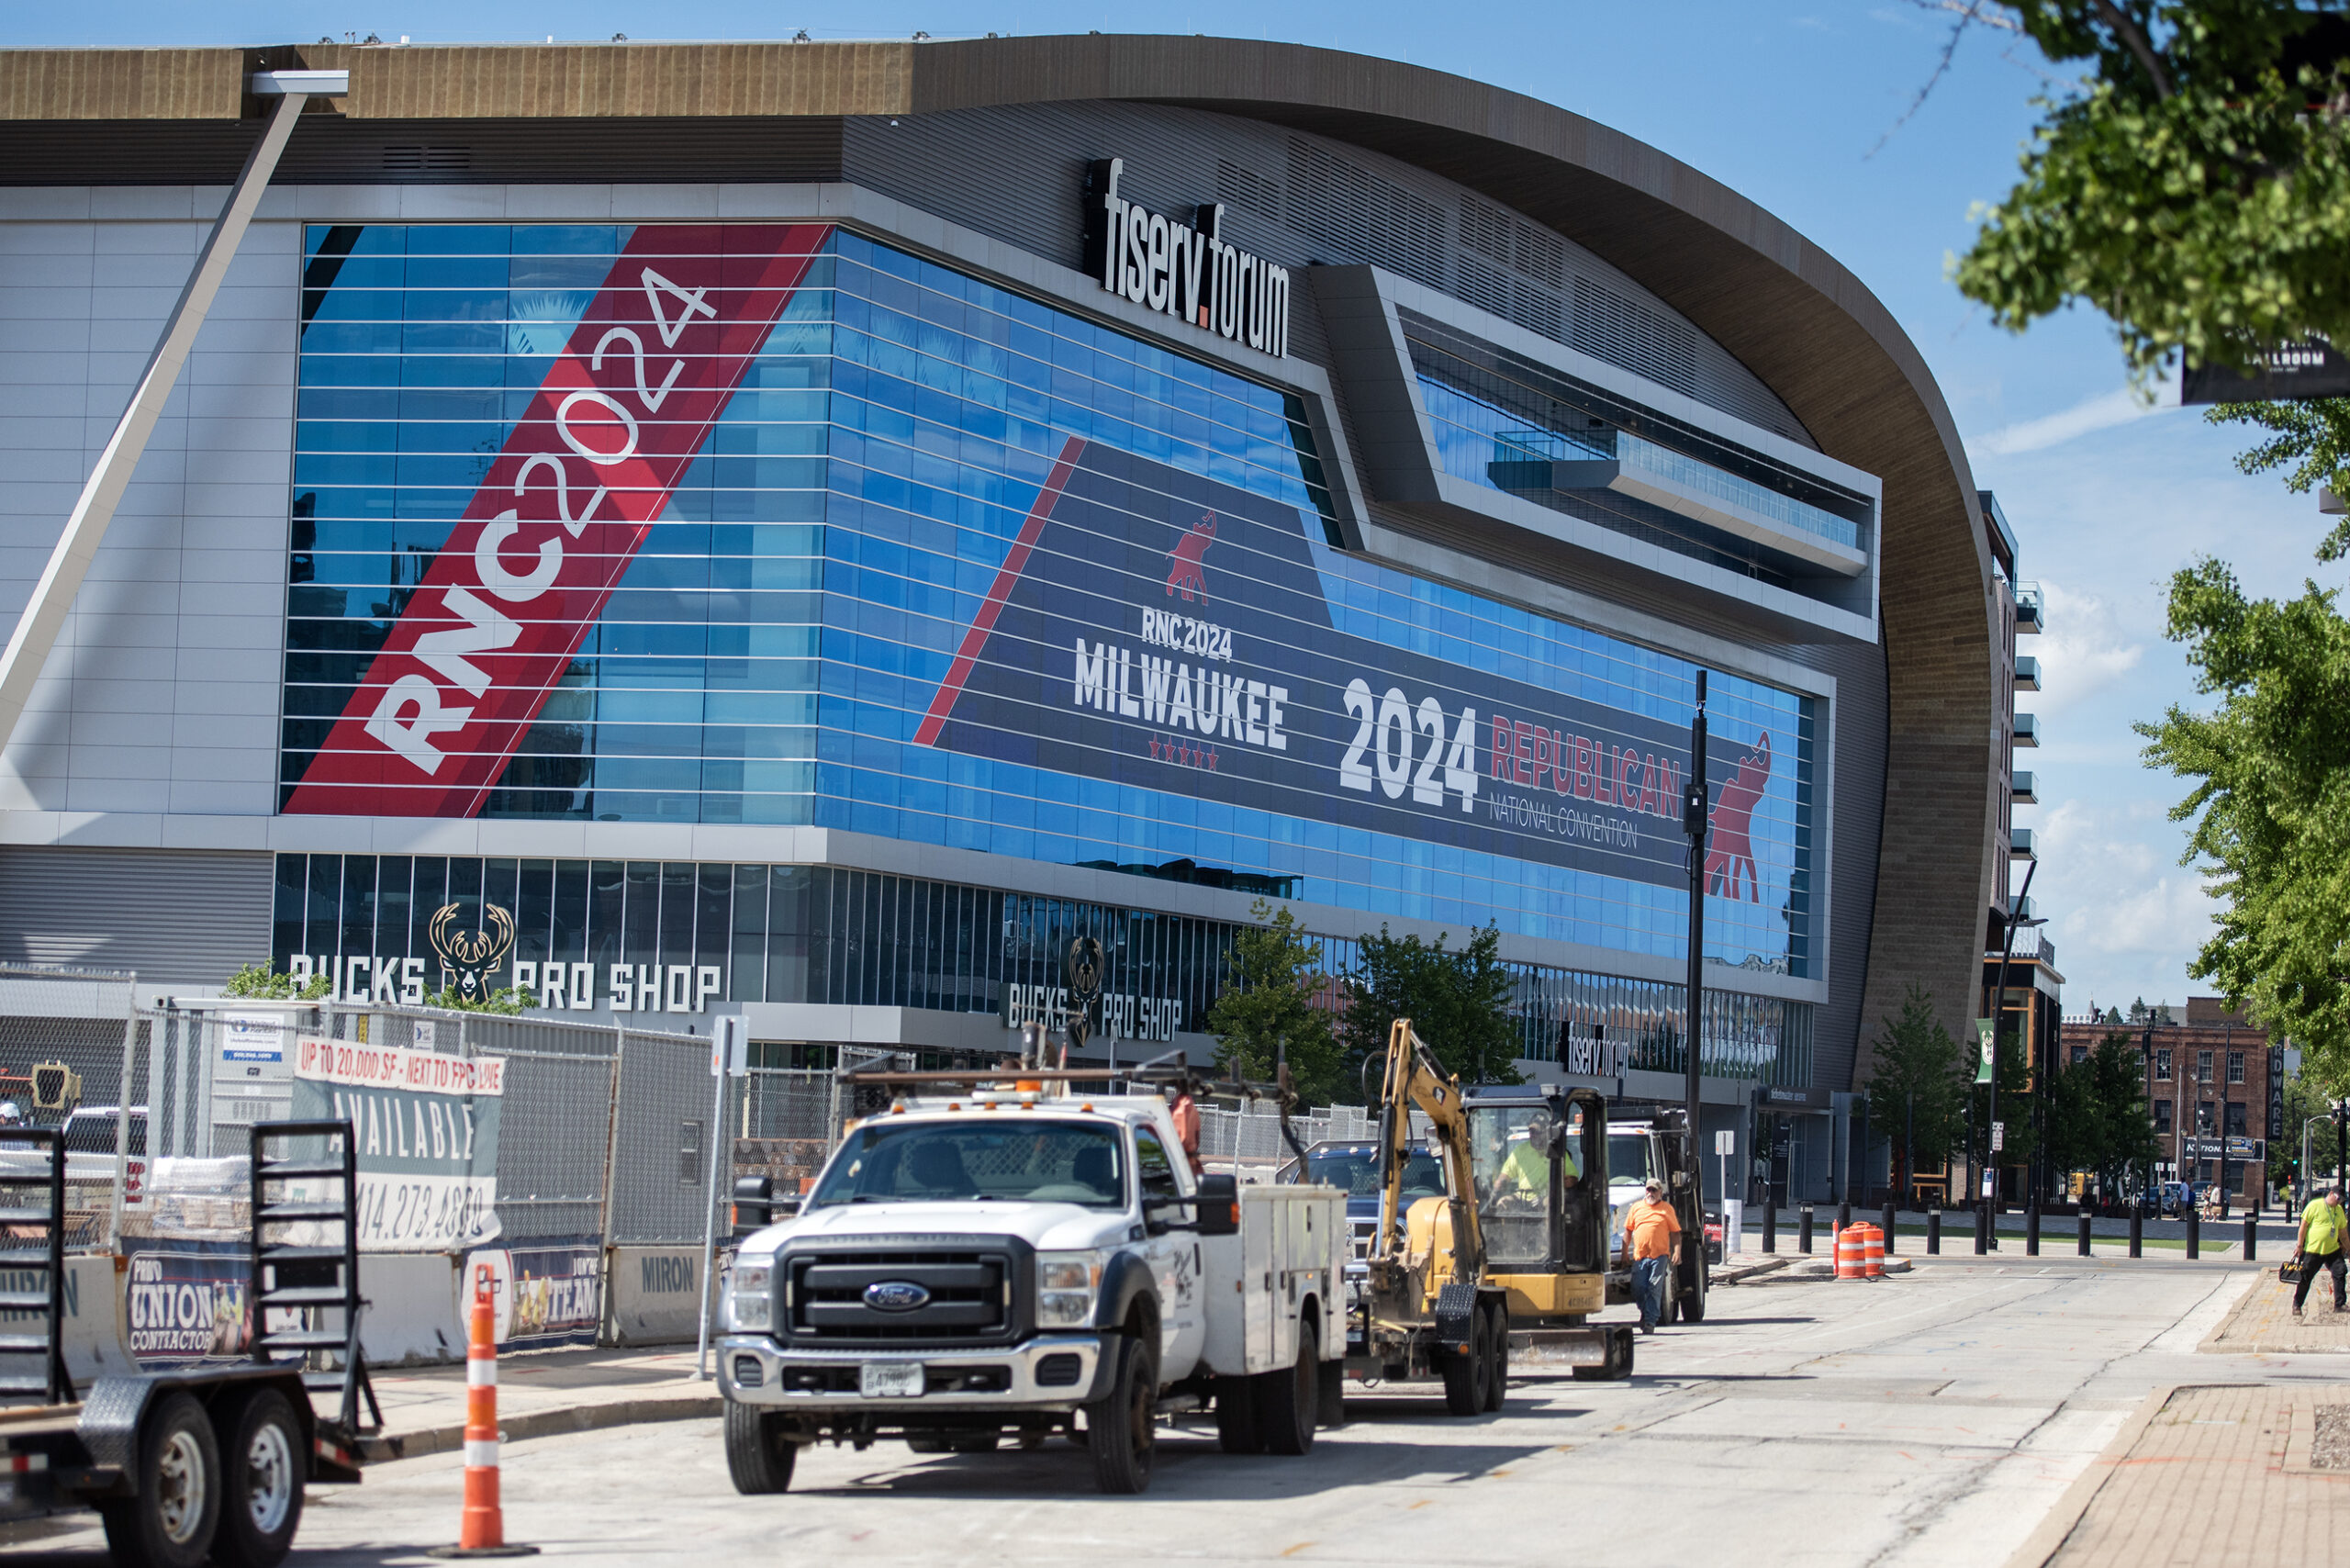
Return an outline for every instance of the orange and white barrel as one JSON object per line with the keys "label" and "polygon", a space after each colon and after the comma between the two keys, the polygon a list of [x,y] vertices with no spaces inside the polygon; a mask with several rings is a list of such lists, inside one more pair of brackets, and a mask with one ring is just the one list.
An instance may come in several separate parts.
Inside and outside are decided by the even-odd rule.
{"label": "orange and white barrel", "polygon": [[1855,1223],[1845,1227],[1837,1234],[1836,1248],[1835,1277],[1839,1280],[1857,1280],[1864,1277],[1865,1247],[1862,1225]]}
{"label": "orange and white barrel", "polygon": [[1874,1224],[1862,1224],[1856,1227],[1863,1232],[1863,1277],[1874,1279],[1884,1277],[1885,1238],[1882,1228]]}

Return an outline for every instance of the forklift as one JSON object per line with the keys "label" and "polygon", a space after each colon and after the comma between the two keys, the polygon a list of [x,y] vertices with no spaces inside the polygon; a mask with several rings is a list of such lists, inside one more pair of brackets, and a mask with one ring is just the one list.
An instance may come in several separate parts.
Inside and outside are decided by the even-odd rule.
{"label": "forklift", "polygon": [[[100,1377],[84,1390],[70,1375],[65,1350],[66,1147],[61,1128],[0,1127],[0,1307],[13,1321],[0,1330],[0,1521],[15,1522],[85,1507],[98,1511],[114,1561],[129,1568],[276,1568],[290,1550],[301,1516],[306,1484],[360,1481],[355,1442],[364,1408],[377,1429],[383,1422],[360,1350],[355,1149],[349,1121],[260,1123],[252,1127],[252,1259],[245,1299],[250,1360]],[[313,1389],[339,1396],[333,1417],[314,1412]],[[339,1226],[339,1242],[316,1241]]]}

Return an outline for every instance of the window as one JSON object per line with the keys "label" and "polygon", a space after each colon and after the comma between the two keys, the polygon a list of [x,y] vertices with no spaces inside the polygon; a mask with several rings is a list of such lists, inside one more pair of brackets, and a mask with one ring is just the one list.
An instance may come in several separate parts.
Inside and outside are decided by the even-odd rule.
{"label": "window", "polygon": [[2248,1107],[2242,1103],[2228,1103],[2225,1106],[2225,1135],[2231,1138],[2246,1137],[2248,1133],[2247,1120]]}
{"label": "window", "polygon": [[2227,1081],[2231,1083],[2242,1083],[2245,1081],[2245,1053],[2241,1050],[2230,1050],[2227,1055]]}
{"label": "window", "polygon": [[2069,1061],[2071,1065],[2079,1066],[2086,1062],[2088,1054],[2087,1047],[2076,1045],[2070,1047]]}
{"label": "window", "polygon": [[2173,1075],[2173,1054],[2170,1048],[2158,1048],[2154,1053],[2155,1060],[2155,1070],[2154,1076],[2157,1081],[2166,1081],[2171,1080]]}
{"label": "window", "polygon": [[2196,1080],[2199,1082],[2211,1082],[2213,1064],[2213,1052],[2206,1049],[2197,1052]]}
{"label": "window", "polygon": [[2173,1103],[2167,1100],[2157,1100],[2153,1102],[2154,1127],[2158,1134],[2168,1134],[2173,1128]]}
{"label": "window", "polygon": [[1137,1171],[1146,1198],[1178,1195],[1181,1191],[1169,1153],[1154,1131],[1138,1127],[1136,1137]]}

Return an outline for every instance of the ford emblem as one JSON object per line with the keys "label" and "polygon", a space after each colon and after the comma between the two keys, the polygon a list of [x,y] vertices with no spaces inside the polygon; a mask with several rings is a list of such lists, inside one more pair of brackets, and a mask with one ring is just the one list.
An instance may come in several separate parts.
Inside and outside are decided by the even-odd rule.
{"label": "ford emblem", "polygon": [[869,1284],[863,1293],[864,1305],[874,1310],[893,1313],[912,1311],[927,1305],[931,1298],[930,1292],[921,1284],[904,1281],[883,1281]]}

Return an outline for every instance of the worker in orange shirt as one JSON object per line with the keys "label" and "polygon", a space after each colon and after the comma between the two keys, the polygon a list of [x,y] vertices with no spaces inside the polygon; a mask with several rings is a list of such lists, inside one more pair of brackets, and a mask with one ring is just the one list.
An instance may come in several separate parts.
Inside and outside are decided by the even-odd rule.
{"label": "worker in orange shirt", "polygon": [[1640,1311],[1641,1333],[1652,1334],[1663,1313],[1666,1269],[1679,1266],[1682,1226],[1673,1206],[1664,1200],[1663,1183],[1651,1178],[1646,1184],[1644,1199],[1629,1207],[1624,1224],[1628,1252],[1633,1262],[1633,1288]]}

